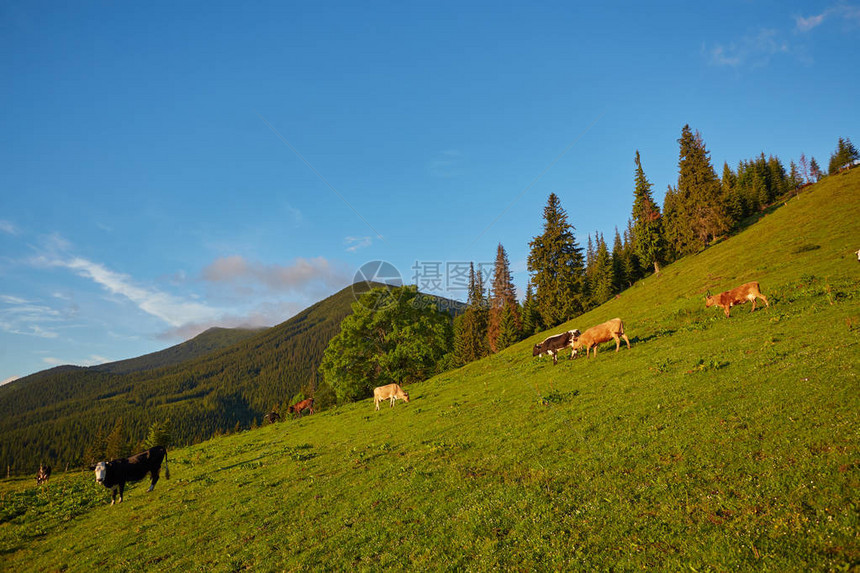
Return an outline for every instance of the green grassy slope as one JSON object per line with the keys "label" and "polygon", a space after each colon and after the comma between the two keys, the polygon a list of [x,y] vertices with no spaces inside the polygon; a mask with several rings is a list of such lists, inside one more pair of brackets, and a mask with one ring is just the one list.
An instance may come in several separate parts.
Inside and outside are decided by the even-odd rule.
{"label": "green grassy slope", "polygon": [[[109,494],[88,475],[60,476],[42,490],[18,480],[0,485],[0,552],[11,570],[163,569],[254,570],[380,569],[439,570],[662,569],[788,571],[847,569],[860,563],[858,492],[860,488],[860,383],[860,264],[852,254],[860,245],[860,170],[826,179],[743,233],[642,281],[611,302],[553,331],[586,327],[618,315],[623,318],[633,346],[616,354],[606,344],[596,358],[558,361],[532,359],[530,347],[542,334],[489,358],[408,388],[413,401],[375,412],[369,401],[170,452],[172,478],[147,495],[145,483],[131,488],[123,505],[108,508]],[[702,293],[731,287],[757,279],[772,305],[750,315],[748,306],[736,307],[728,320],[719,309],[704,309]]]}

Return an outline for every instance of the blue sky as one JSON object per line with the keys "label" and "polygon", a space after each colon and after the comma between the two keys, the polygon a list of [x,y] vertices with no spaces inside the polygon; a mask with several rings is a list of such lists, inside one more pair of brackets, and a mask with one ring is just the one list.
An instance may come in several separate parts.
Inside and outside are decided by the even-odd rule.
{"label": "blue sky", "polygon": [[[634,153],[637,149],[658,200],[677,179],[678,139],[684,123],[701,132],[717,171],[764,152],[788,162],[804,153],[825,167],[839,137],[859,138],[860,3],[826,2],[627,3],[467,2],[41,3],[0,1],[0,383],[60,364],[89,365],[137,356],[173,345],[211,326],[272,325],[351,283],[359,266],[380,259],[396,265],[407,283],[428,281],[434,265],[492,262],[499,242],[506,247],[521,295],[526,285],[528,242],[542,230],[542,208],[550,192],[557,192],[583,246],[589,233],[612,235],[626,224],[632,202]],[[463,291],[436,292],[463,299]]]}

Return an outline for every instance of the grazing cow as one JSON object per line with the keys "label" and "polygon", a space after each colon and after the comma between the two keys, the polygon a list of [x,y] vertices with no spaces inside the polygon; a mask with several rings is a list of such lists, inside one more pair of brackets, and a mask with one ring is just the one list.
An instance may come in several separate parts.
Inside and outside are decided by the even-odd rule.
{"label": "grazing cow", "polygon": [[711,296],[709,291],[705,296],[705,300],[706,308],[716,305],[724,309],[726,317],[730,317],[730,308],[735,305],[745,304],[748,301],[752,301],[751,313],[756,309],[756,298],[761,298],[769,308],[769,303],[766,297],[759,291],[759,283],[755,281],[747,283],[729,291],[723,292],[717,295]]}
{"label": "grazing cow", "polygon": [[49,465],[40,464],[40,466],[36,477],[37,485],[48,482],[51,474],[51,466]]}
{"label": "grazing cow", "polygon": [[276,411],[272,411],[264,416],[265,421],[269,423],[274,423],[280,420],[280,416]]}
{"label": "grazing cow", "polygon": [[587,353],[587,357],[590,356],[590,349],[594,347],[594,356],[597,354],[598,345],[607,341],[614,339],[616,343],[616,352],[618,352],[620,345],[620,339],[623,338],[629,350],[630,343],[628,338],[624,332],[623,324],[620,318],[615,318],[598,325],[590,328],[576,338],[571,345],[573,349],[572,355],[575,355],[582,348],[586,348]]}
{"label": "grazing cow", "polygon": [[308,409],[310,414],[314,414],[314,398],[308,398],[290,406],[289,405],[288,411],[293,414],[301,416],[301,412],[306,409]]}
{"label": "grazing cow", "polygon": [[401,388],[401,386],[395,383],[394,383],[383,386],[374,388],[374,399],[375,409],[379,411],[379,403],[384,400],[390,399],[390,407],[393,407],[397,399],[401,399],[408,403],[409,401],[409,394]]}
{"label": "grazing cow", "polygon": [[91,468],[95,471],[96,481],[112,491],[112,506],[116,501],[117,491],[119,495],[119,502],[123,502],[123,494],[126,482],[134,482],[143,479],[148,472],[151,476],[151,485],[147,491],[151,492],[158,480],[162,461],[164,461],[166,478],[171,479],[167,462],[167,453],[165,448],[161,446],[157,446],[128,458],[117,459],[107,462],[102,461]]}
{"label": "grazing cow", "polygon": [[577,330],[572,330],[560,334],[548,337],[538,344],[535,344],[533,348],[533,356],[539,356],[547,354],[553,357],[553,365],[557,364],[557,355],[559,351],[571,345],[574,340],[581,333]]}

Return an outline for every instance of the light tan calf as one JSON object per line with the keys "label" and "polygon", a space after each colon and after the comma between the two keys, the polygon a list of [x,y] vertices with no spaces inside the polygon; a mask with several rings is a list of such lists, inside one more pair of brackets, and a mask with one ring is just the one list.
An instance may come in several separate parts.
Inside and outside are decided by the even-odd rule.
{"label": "light tan calf", "polygon": [[751,313],[756,309],[756,298],[761,298],[769,308],[769,303],[764,295],[762,295],[759,289],[759,283],[754,281],[745,284],[728,291],[712,296],[709,293],[705,295],[705,300],[706,308],[716,305],[724,309],[726,317],[730,317],[730,308],[735,305],[743,304],[748,301],[752,301]]}
{"label": "light tan calf", "polygon": [[393,383],[388,385],[374,388],[374,397],[375,409],[379,411],[379,403],[384,400],[390,399],[390,406],[393,407],[397,399],[401,399],[408,403],[409,401],[409,394],[401,388],[398,384]]}
{"label": "light tan calf", "polygon": [[587,356],[590,356],[590,349],[594,347],[594,354],[596,357],[598,345],[614,338],[616,342],[616,353],[620,347],[620,338],[623,338],[629,350],[630,343],[628,338],[624,332],[623,324],[620,318],[614,318],[604,323],[590,328],[575,339],[572,345],[572,356],[582,348],[586,348]]}

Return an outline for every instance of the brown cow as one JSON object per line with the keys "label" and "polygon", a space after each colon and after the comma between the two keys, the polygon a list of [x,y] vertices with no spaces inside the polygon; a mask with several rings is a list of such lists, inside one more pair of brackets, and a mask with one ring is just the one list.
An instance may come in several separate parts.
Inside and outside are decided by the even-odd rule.
{"label": "brown cow", "polygon": [[309,410],[309,414],[314,414],[314,398],[309,398],[298,402],[288,407],[288,412],[292,413],[292,414],[301,416],[301,412],[306,409]]}
{"label": "brown cow", "polygon": [[752,301],[751,313],[756,309],[756,298],[761,298],[769,308],[769,303],[767,299],[760,291],[758,282],[752,281],[729,291],[723,292],[717,295],[711,296],[709,292],[705,295],[705,300],[706,308],[716,305],[724,309],[726,317],[730,317],[730,308],[735,305],[745,304],[748,301]]}
{"label": "brown cow", "polygon": [[401,388],[399,384],[393,383],[383,386],[374,388],[374,397],[375,409],[379,411],[379,403],[384,400],[390,399],[390,407],[393,407],[397,399],[401,399],[408,403],[409,401],[409,394]]}
{"label": "brown cow", "polygon": [[598,325],[590,328],[576,338],[572,344],[573,351],[572,356],[582,348],[586,348],[588,358],[590,351],[594,347],[594,354],[596,357],[598,345],[613,339],[616,341],[616,352],[618,352],[620,345],[620,339],[623,338],[629,350],[630,343],[628,338],[624,332],[623,324],[620,318],[615,318]]}
{"label": "brown cow", "polygon": [[[554,365],[556,365],[558,352],[563,349],[571,346],[576,337],[580,335],[579,330],[573,330],[548,337],[541,342],[533,346],[533,356],[542,356],[545,354],[552,356]],[[573,358],[573,351],[570,357]]]}

